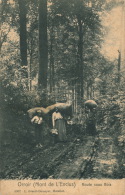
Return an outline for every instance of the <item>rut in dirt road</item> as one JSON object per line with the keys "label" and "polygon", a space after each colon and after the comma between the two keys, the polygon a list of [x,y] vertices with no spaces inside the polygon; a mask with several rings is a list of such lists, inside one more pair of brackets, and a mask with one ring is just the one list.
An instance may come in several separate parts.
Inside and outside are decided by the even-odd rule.
{"label": "rut in dirt road", "polygon": [[93,156],[94,156],[95,151],[95,147],[98,139],[97,137],[87,136],[81,141],[82,140],[77,140],[74,144],[74,149],[71,150],[67,155],[63,161],[63,163],[57,167],[56,172],[54,172],[54,178],[59,179],[59,178],[64,179],[82,178],[82,174],[85,170],[87,165],[91,161]]}

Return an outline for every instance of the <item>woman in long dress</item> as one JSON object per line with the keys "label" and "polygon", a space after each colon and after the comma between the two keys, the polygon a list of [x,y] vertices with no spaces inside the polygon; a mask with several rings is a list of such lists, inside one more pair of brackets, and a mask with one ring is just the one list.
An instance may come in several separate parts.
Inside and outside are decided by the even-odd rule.
{"label": "woman in long dress", "polygon": [[67,140],[66,131],[66,126],[65,121],[62,115],[59,111],[57,107],[54,113],[53,112],[52,118],[53,128],[58,130],[58,137],[59,141],[66,141]]}

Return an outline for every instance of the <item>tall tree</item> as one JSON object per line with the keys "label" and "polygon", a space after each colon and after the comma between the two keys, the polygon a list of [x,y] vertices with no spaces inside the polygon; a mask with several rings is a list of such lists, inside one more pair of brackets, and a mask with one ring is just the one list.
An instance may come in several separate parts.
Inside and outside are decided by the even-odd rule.
{"label": "tall tree", "polygon": [[118,57],[118,82],[120,85],[120,75],[121,63],[121,53],[118,49],[118,54],[119,52]]}
{"label": "tall tree", "polygon": [[[55,0],[52,5],[54,16],[54,17],[58,23],[57,32],[59,35],[59,30],[60,32],[60,36],[58,35],[58,41],[57,39],[59,51],[60,53],[62,47],[63,52],[61,56],[60,54],[55,56],[55,64],[56,62],[62,66],[63,64],[63,68],[59,68],[62,73],[63,69],[65,72],[65,74],[67,70],[68,75],[71,74],[68,78],[72,79],[73,82],[77,84],[77,90],[78,94],[81,98],[84,96],[86,76],[86,73],[91,65],[92,64],[94,64],[91,59],[94,55],[94,51],[97,50],[95,46],[96,45],[97,46],[100,42],[100,34],[101,29],[99,16],[97,11],[92,8],[90,1],[77,0],[68,0],[70,1],[62,0]],[[58,58],[56,57],[61,58],[62,55],[62,59],[56,60]],[[87,59],[88,57],[87,62],[86,61],[86,57]],[[87,51],[90,50],[91,47],[91,51]],[[64,57],[64,55],[66,56],[68,57]],[[67,77],[67,73],[65,76]],[[63,33],[63,38],[62,36]],[[88,79],[88,74],[87,77]]]}
{"label": "tall tree", "polygon": [[46,89],[47,87],[47,77],[48,61],[48,49],[47,32],[47,0],[39,0],[39,72],[38,81],[38,85],[40,89]]}
{"label": "tall tree", "polygon": [[50,91],[51,93],[54,89],[54,53],[53,49],[54,35],[53,28],[54,28],[52,24],[52,27],[50,31]]}
{"label": "tall tree", "polygon": [[[78,22],[78,38],[79,36],[78,45],[78,67],[79,79],[79,83],[80,87],[78,92],[81,96],[82,97],[84,96],[83,85],[83,69],[84,71],[83,64],[83,30],[84,32],[83,28],[84,24],[83,19],[83,15],[85,7],[84,8],[81,1],[80,1],[76,4],[78,4],[77,7],[76,13],[76,17]],[[79,9],[79,12],[77,12],[78,11]],[[81,9],[82,7],[82,11]]]}
{"label": "tall tree", "polygon": [[19,6],[19,11],[20,27],[20,47],[21,61],[21,65],[23,66],[27,66],[27,32],[26,27],[27,17],[26,19],[27,13],[26,4],[26,0],[18,0]]}

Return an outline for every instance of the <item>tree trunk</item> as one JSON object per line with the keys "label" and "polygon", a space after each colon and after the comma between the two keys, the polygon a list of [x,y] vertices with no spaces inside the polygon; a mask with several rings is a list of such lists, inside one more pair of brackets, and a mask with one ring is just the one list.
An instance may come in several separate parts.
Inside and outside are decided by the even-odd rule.
{"label": "tree trunk", "polygon": [[87,81],[87,99],[89,99],[89,85]]}
{"label": "tree trunk", "polygon": [[92,100],[93,96],[92,98],[93,94],[92,85],[90,85],[90,97]]}
{"label": "tree trunk", "polygon": [[121,63],[121,53],[118,49],[119,54],[118,57],[118,84],[120,84],[120,75]]}
{"label": "tree trunk", "polygon": [[31,82],[32,84],[31,79],[31,72],[32,58],[33,51],[32,48],[32,44],[31,42],[31,46],[30,59],[28,71],[28,75],[29,85],[29,91],[31,91],[32,86]]}
{"label": "tree trunk", "polygon": [[27,13],[26,6],[26,1],[24,0],[18,0],[19,6],[19,10],[20,26],[20,49],[21,61],[21,65],[23,66],[27,66],[27,37],[26,22],[26,17]]}
{"label": "tree trunk", "polygon": [[39,0],[39,68],[38,85],[39,89],[46,90],[47,88],[47,78],[48,62],[48,49],[47,32],[47,0]]}
{"label": "tree trunk", "polygon": [[79,76],[78,74],[79,78],[80,88],[80,94],[82,99],[84,95],[83,84],[83,28],[82,24],[83,26],[82,21],[79,15],[77,19],[78,19],[78,29],[79,27],[78,31],[79,35],[78,48],[78,62],[79,72],[78,70]]}
{"label": "tree trunk", "polygon": [[50,32],[50,92],[54,91],[54,84],[55,86],[54,81],[54,55],[53,51],[54,53],[53,46],[54,36],[53,25]]}

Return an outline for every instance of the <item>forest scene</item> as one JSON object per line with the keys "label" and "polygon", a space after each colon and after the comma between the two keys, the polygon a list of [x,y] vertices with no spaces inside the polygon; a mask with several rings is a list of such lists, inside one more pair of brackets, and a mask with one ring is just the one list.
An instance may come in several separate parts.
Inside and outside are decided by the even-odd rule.
{"label": "forest scene", "polygon": [[125,0],[0,0],[1,28],[0,53],[1,53],[0,84],[0,156],[2,157],[0,161],[0,179],[75,179],[90,179],[95,178],[100,179],[104,178],[115,179],[119,179],[124,178],[125,172],[125,64]]}

